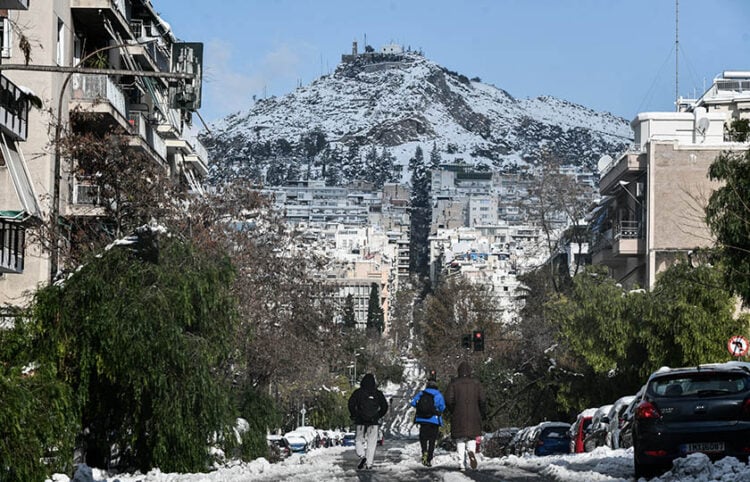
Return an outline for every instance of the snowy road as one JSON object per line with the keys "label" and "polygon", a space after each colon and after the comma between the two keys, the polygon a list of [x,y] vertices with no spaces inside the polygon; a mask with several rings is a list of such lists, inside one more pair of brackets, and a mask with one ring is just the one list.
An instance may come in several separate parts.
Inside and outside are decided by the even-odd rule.
{"label": "snowy road", "polygon": [[315,480],[384,482],[389,481],[496,481],[519,482],[544,481],[553,480],[516,467],[492,465],[484,467],[480,466],[476,471],[459,472],[455,454],[441,451],[436,454],[432,468],[423,467],[419,462],[419,446],[414,440],[388,440],[383,447],[377,449],[374,469],[370,471],[358,471],[356,467],[359,460],[352,447],[340,447],[317,451],[299,458],[298,462],[291,459],[285,462],[291,470],[280,473],[276,470],[267,476],[260,475],[252,480],[273,481],[300,481]]}

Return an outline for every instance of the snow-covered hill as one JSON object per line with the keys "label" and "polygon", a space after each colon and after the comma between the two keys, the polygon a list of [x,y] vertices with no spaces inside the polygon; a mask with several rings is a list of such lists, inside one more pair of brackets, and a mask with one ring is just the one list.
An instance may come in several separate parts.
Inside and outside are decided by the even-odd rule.
{"label": "snow-covered hill", "polygon": [[220,164],[251,164],[255,173],[263,173],[272,163],[271,159],[304,159],[310,176],[323,176],[319,160],[321,156],[352,162],[352,149],[374,146],[388,151],[401,166],[405,166],[419,144],[427,155],[436,147],[443,162],[461,161],[494,169],[504,169],[554,158],[562,163],[593,168],[602,154],[615,155],[629,144],[631,132],[626,120],[605,112],[598,112],[557,98],[516,99],[502,89],[448,70],[416,53],[405,52],[400,54],[363,54],[347,57],[334,72],[281,97],[260,100],[246,110],[231,115],[213,125],[210,134],[204,139],[212,152],[212,157]]}

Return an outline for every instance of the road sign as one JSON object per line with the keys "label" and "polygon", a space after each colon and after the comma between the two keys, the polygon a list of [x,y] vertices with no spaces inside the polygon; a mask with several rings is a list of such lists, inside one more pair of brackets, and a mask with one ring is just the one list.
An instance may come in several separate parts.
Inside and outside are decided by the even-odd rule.
{"label": "road sign", "polygon": [[750,346],[747,339],[744,336],[737,335],[730,338],[727,344],[727,348],[731,355],[737,357],[741,357],[746,355]]}

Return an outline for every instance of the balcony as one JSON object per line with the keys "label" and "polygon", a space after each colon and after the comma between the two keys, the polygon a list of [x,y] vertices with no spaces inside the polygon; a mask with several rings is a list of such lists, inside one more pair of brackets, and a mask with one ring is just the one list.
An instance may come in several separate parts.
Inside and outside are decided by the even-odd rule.
{"label": "balcony", "polygon": [[23,91],[11,81],[4,76],[0,75],[0,129],[15,141],[26,140],[28,132],[28,125],[29,103]]}
{"label": "balcony", "polygon": [[0,0],[0,9],[17,10],[28,10],[29,6],[29,0]]}
{"label": "balcony", "polygon": [[642,223],[635,221],[620,221],[614,228],[614,238],[612,244],[612,256],[639,256],[645,254],[645,241],[642,230]]}
{"label": "balcony", "polygon": [[627,151],[615,162],[601,174],[599,184],[600,193],[604,195],[612,195],[619,186],[619,181],[632,181],[636,179],[646,170],[647,164],[646,153],[638,151]]}
{"label": "balcony", "polygon": [[131,16],[131,2],[126,0],[71,0],[70,3],[71,12],[75,20],[77,25],[85,26],[85,32],[87,37],[99,37],[105,39],[111,38],[111,35],[107,32],[105,18],[124,39],[131,39],[132,37],[129,20]]}
{"label": "balcony", "polygon": [[106,75],[95,75],[73,74],[71,81],[71,108],[79,107],[92,112],[107,114],[113,117],[121,126],[127,118],[127,111],[124,93],[110,77]]}
{"label": "balcony", "polygon": [[129,119],[130,131],[133,136],[130,142],[131,146],[137,147],[156,156],[161,164],[166,164],[167,154],[167,146],[164,140],[157,134],[144,115],[140,112],[130,112]]}
{"label": "balcony", "polygon": [[23,272],[24,268],[25,234],[25,228],[18,216],[22,213],[0,211],[0,273],[12,273],[19,274]]}

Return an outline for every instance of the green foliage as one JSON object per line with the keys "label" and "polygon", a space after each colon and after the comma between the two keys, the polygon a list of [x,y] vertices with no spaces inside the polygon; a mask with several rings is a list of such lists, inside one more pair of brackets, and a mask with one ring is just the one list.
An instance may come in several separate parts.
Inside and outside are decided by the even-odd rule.
{"label": "green foliage", "polygon": [[639,334],[652,371],[661,366],[682,366],[725,361],[729,358],[725,343],[733,334],[747,334],[747,324],[744,318],[735,319],[733,315],[735,307],[734,298],[722,285],[721,273],[717,269],[706,265],[693,268],[687,263],[680,263],[663,272],[649,298],[648,310],[643,315],[643,326]]}
{"label": "green foliage", "polygon": [[384,316],[382,308],[380,304],[380,297],[377,283],[371,283],[371,288],[368,302],[367,323],[366,325],[368,334],[371,336],[380,336],[384,329]]}
{"label": "green foliage", "polygon": [[332,429],[346,427],[351,423],[347,405],[349,393],[345,390],[348,386],[346,379],[341,379],[339,385],[330,389],[326,388],[318,391],[310,404],[307,415],[307,423],[316,427],[324,429]]}
{"label": "green foliage", "polygon": [[145,262],[123,248],[110,250],[102,257],[93,259],[63,283],[37,291],[31,315],[40,328],[33,342],[35,356],[41,363],[56,366],[59,378],[70,385],[77,398],[81,430],[86,429],[89,434],[84,441],[88,464],[104,466],[111,458],[110,446],[117,445],[122,464],[145,471],[153,467],[168,471],[198,471],[208,468],[209,458],[206,443],[215,432],[228,432],[234,420],[229,397],[230,382],[225,375],[235,327],[235,305],[228,291],[234,272],[226,258],[215,258],[173,238],[162,240],[158,264]]}
{"label": "green foliage", "polygon": [[651,293],[640,290],[626,292],[600,269],[591,268],[573,278],[573,288],[569,296],[560,296],[546,306],[561,322],[560,341],[569,352],[561,361],[573,376],[562,382],[557,401],[566,407],[578,409],[603,403],[636,391],[650,373],[662,366],[675,367],[725,361],[729,358],[724,345],[731,335],[746,332],[747,319],[734,317],[734,298],[721,284],[721,272],[708,265],[693,267],[688,263],[678,263],[661,274]]}
{"label": "green foliage", "polygon": [[33,362],[29,355],[30,351],[28,331],[38,328],[26,320],[18,318],[12,330],[0,330],[0,480],[5,482],[35,480],[43,480],[52,472],[69,472],[72,467],[73,443],[75,436],[75,414],[70,387],[58,380],[55,375],[54,365],[47,363],[41,365]]}
{"label": "green foliage", "polygon": [[605,275],[605,270],[592,268],[575,277],[573,281],[572,291],[569,297],[560,296],[549,307],[559,318],[561,326],[561,333],[571,351],[585,357],[587,363],[595,373],[604,373],[617,368],[618,362],[624,358],[627,346],[632,338],[634,326],[630,324],[627,312],[629,298],[624,297],[622,288],[611,278]]}
{"label": "green foliage", "polygon": [[346,298],[344,303],[343,312],[343,324],[345,328],[351,330],[356,328],[356,318],[355,314],[354,305],[353,295],[349,293]]}
{"label": "green foliage", "polygon": [[431,227],[432,209],[430,190],[430,175],[425,164],[423,152],[421,146],[417,146],[414,157],[410,158],[409,165],[411,172],[411,184],[410,249],[409,253],[410,261],[409,272],[425,280],[429,278],[429,246],[428,239]]}
{"label": "green foliage", "polygon": [[717,240],[717,249],[722,262],[725,280],[730,289],[741,297],[746,305],[750,300],[750,229],[750,207],[747,201],[750,197],[750,150],[743,153],[724,152],[710,166],[708,175],[711,180],[721,182],[722,186],[718,188],[711,194],[706,210],[706,222]]}
{"label": "green foliage", "polygon": [[249,388],[243,395],[240,405],[240,416],[248,422],[249,430],[242,434],[242,446],[241,453],[243,460],[249,460],[267,456],[268,450],[266,435],[270,430],[280,427],[282,422],[282,418],[271,397],[253,388]]}

